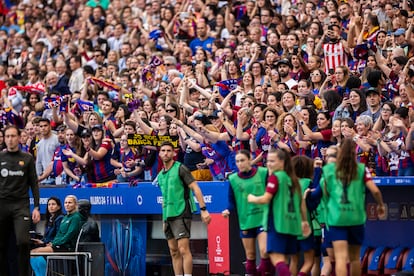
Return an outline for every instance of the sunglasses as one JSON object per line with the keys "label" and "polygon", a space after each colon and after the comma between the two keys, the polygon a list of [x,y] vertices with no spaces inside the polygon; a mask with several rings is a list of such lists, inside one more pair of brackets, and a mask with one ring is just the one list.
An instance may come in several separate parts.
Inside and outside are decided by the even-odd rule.
{"label": "sunglasses", "polygon": [[167,109],[166,112],[168,113],[172,113],[177,111],[174,109]]}

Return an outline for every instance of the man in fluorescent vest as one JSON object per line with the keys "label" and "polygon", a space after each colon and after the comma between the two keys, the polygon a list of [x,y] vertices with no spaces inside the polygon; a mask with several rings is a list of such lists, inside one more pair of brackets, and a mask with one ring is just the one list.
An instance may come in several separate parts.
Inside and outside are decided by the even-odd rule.
{"label": "man in fluorescent vest", "polygon": [[174,161],[175,150],[171,142],[163,142],[158,153],[161,159],[164,167],[158,175],[158,183],[161,189],[163,200],[163,211],[164,231],[170,251],[175,276],[181,275],[188,276],[192,275],[192,256],[189,244],[192,214],[196,209],[192,191],[198,202],[200,207],[201,220],[206,224],[210,223],[211,218],[205,204],[202,193],[197,183],[194,179],[189,169],[179,162]]}

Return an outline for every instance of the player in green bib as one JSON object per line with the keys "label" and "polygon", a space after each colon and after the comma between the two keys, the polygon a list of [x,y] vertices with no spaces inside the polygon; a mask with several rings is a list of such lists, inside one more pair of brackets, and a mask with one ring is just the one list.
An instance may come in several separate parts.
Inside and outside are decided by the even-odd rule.
{"label": "player in green bib", "polygon": [[341,147],[338,153],[336,163],[330,163],[323,167],[323,177],[320,183],[323,194],[323,199],[326,204],[326,223],[329,228],[328,240],[332,241],[335,259],[335,271],[337,276],[347,276],[347,260],[350,260],[350,276],[356,276],[361,275],[361,270],[359,258],[361,244],[363,244],[366,218],[365,205],[365,192],[367,187],[378,204],[377,208],[379,217],[385,216],[385,209],[381,193],[373,181],[370,173],[363,164],[358,163],[356,157],[356,145],[349,137],[342,142]]}
{"label": "player in green bib", "polygon": [[[332,243],[327,238],[328,229],[326,228],[325,221],[326,211],[325,202],[320,201],[322,194],[319,183],[322,176],[322,164],[315,161],[314,178],[313,180],[316,185],[311,189],[307,189],[304,196],[308,202],[308,200],[315,204],[315,202],[320,202],[316,209],[316,217],[312,220],[313,232],[315,239],[315,244],[316,242],[314,265],[312,269],[312,275],[319,275],[323,276],[330,275],[334,266],[334,257]],[[332,145],[325,150],[324,160],[325,164],[335,163],[338,151],[338,146]],[[320,194],[319,196],[313,195],[316,189]],[[322,256],[322,266],[320,268],[320,257]],[[310,192],[314,191],[309,196],[305,195]]]}
{"label": "player in green bib", "polygon": [[260,204],[270,204],[264,217],[265,221],[263,225],[267,227],[267,252],[279,276],[290,276],[291,273],[286,262],[287,255],[297,254],[297,237],[302,235],[306,237],[310,235],[310,228],[307,220],[305,203],[302,199],[301,191],[298,179],[293,168],[290,155],[286,150],[280,149],[273,149],[269,151],[267,159],[267,167],[271,174],[268,179],[265,193],[260,196],[249,194],[248,199],[249,202]]}
{"label": "player in green bib", "polygon": [[162,193],[163,199],[162,210],[164,225],[164,232],[167,240],[171,255],[173,268],[175,275],[183,275],[188,276],[192,275],[192,256],[189,244],[192,214],[195,210],[195,205],[192,192],[199,203],[201,212],[201,219],[206,224],[210,223],[211,219],[206,207],[201,190],[191,174],[188,168],[173,159],[175,153],[173,145],[169,142],[163,142],[159,150],[159,154],[164,166],[163,170],[158,174],[157,179]]}
{"label": "player in green bib", "polygon": [[[237,210],[240,229],[240,235],[244,247],[246,258],[245,268],[246,270],[246,275],[252,276],[259,275],[274,275],[274,271],[266,251],[266,233],[262,225],[266,206],[247,202],[247,194],[261,195],[265,192],[266,182],[268,174],[268,169],[261,167],[253,168],[251,164],[251,156],[248,150],[242,149],[236,155],[236,165],[239,172],[229,175],[229,207],[221,213],[225,217],[230,216],[230,211]],[[256,269],[256,240],[257,240],[260,252],[261,261],[258,269]]]}
{"label": "player in green bib", "polygon": [[[314,262],[315,248],[314,234],[313,233],[307,237],[302,236],[298,237],[298,253],[303,251],[303,264],[298,273],[299,254],[293,255],[290,262],[290,270],[293,275],[303,276],[310,275],[311,270]],[[314,163],[312,159],[304,155],[299,155],[292,158],[292,162],[296,175],[299,179],[300,188],[303,195],[307,189],[312,186],[312,181],[314,169]],[[312,224],[311,217],[308,207],[307,209],[307,220],[310,226]]]}

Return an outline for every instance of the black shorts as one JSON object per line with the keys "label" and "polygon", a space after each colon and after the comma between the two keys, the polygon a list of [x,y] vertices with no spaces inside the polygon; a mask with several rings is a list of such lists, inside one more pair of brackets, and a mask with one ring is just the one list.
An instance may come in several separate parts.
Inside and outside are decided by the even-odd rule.
{"label": "black shorts", "polygon": [[168,220],[164,222],[164,230],[165,236],[167,240],[171,239],[175,238],[174,239],[178,240],[182,238],[190,238],[191,234],[190,229],[191,231],[191,219],[187,218],[179,218],[172,220]]}

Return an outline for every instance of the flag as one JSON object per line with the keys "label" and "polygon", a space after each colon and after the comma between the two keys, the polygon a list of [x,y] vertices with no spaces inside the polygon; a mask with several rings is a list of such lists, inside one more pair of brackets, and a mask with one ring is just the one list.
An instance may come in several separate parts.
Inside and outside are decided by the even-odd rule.
{"label": "flag", "polygon": [[1,124],[3,129],[5,127],[8,125],[14,125],[18,127],[19,129],[23,129],[24,127],[24,123],[22,118],[17,114],[13,112],[11,108],[7,108],[0,111],[0,126]]}
{"label": "flag", "polygon": [[94,109],[94,104],[92,102],[88,101],[84,101],[79,99],[80,100],[76,100],[78,101],[76,102],[78,106],[81,111],[82,112],[93,111]]}
{"label": "flag", "polygon": [[152,31],[149,34],[149,39],[156,40],[162,36],[162,31],[157,29]]}
{"label": "flag", "polygon": [[45,86],[43,83],[39,82],[36,83],[31,85],[23,86],[12,86],[11,88],[17,89],[18,90],[27,92],[31,94],[41,94],[45,93]]}
{"label": "flag", "polygon": [[371,50],[375,53],[377,50],[377,48],[373,41],[368,41],[367,43],[361,44],[356,45],[354,49],[354,54],[355,58],[360,59],[366,60],[368,58],[369,50]]}
{"label": "flag", "polygon": [[219,92],[222,97],[226,97],[230,92],[232,90],[233,90],[241,83],[242,79],[243,78],[238,78],[240,79],[229,79],[216,83],[215,85],[219,87]]}
{"label": "flag", "polygon": [[156,68],[161,65],[163,64],[163,60],[157,56],[154,55],[151,59],[151,60],[148,66],[145,67],[142,71],[142,73],[141,78],[144,83],[153,81],[155,73]]}
{"label": "flag", "polygon": [[151,60],[149,64],[152,67],[157,67],[163,64],[163,60],[157,56],[155,55],[154,55]]}
{"label": "flag", "polygon": [[122,88],[118,85],[110,81],[104,80],[95,77],[91,77],[88,79],[90,83],[94,83],[99,85],[103,87],[105,87],[111,90],[118,91]]}
{"label": "flag", "polygon": [[61,103],[62,100],[61,97],[46,97],[44,100],[44,105],[45,109],[51,109],[55,107],[59,107]]}
{"label": "flag", "polygon": [[131,113],[135,110],[138,109],[141,104],[141,101],[138,99],[130,99],[129,101],[128,99],[127,107],[128,105],[128,109]]}

